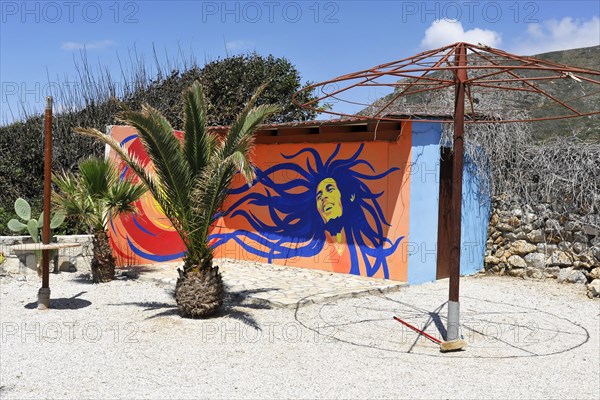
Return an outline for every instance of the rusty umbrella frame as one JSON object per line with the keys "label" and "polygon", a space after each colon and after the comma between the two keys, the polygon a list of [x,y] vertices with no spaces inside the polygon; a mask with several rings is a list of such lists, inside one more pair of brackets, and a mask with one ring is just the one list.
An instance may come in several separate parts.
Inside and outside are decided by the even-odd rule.
{"label": "rusty umbrella frame", "polygon": [[[466,343],[459,338],[459,299],[462,185],[464,146],[464,124],[476,124],[529,122],[566,119],[600,114],[600,109],[591,112],[580,110],[568,102],[599,94],[598,90],[572,99],[562,100],[538,85],[542,83],[569,80],[600,86],[600,71],[563,65],[531,57],[520,56],[480,44],[476,45],[459,42],[451,45],[423,52],[410,57],[307,86],[292,96],[292,102],[301,107],[342,117],[362,118],[366,120],[391,121],[405,121],[418,119],[423,122],[450,122],[454,123],[450,233],[449,292],[447,330],[446,342],[441,345],[442,350],[456,350],[465,348]],[[520,116],[504,118],[492,115],[488,111],[478,112],[476,105],[478,101],[474,94],[479,90],[507,90],[537,95],[550,100],[550,104],[558,105],[562,113],[543,117]],[[431,115],[400,113],[394,109],[395,103],[408,96],[454,88],[454,110],[444,110],[448,115],[437,114]],[[373,104],[355,102],[341,97],[344,93],[354,89],[367,87],[386,87],[395,89],[391,96]],[[371,112],[360,114],[349,114],[319,107],[320,102],[330,99],[371,108]],[[314,92],[322,94],[306,102],[300,103],[301,95]],[[517,71],[527,71],[528,76],[519,75]],[[444,72],[449,72],[452,78],[443,78]],[[395,79],[384,83],[380,78]],[[350,83],[345,87],[338,88],[344,82]],[[328,92],[324,89],[332,86],[334,90]],[[507,110],[500,108],[500,116]]]}

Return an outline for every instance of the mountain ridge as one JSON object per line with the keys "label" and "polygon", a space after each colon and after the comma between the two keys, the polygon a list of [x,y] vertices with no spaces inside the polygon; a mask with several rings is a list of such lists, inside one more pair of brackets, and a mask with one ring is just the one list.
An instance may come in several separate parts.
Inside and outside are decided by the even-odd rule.
{"label": "mountain ridge", "polygon": [[[479,96],[472,95],[480,109],[487,107],[497,108],[497,110],[516,110],[532,119],[543,118],[550,118],[557,115],[564,115],[566,109],[554,102],[550,97],[512,90],[479,90]],[[562,79],[535,83],[538,87],[550,95],[569,104],[584,113],[594,112],[600,110],[600,85],[594,85],[585,81]],[[536,140],[543,140],[556,136],[569,136],[575,134],[585,140],[600,142],[600,120],[599,115],[555,120],[537,121],[533,127],[533,133]],[[453,87],[445,90],[426,92],[426,94],[410,95],[401,97],[387,109],[392,113],[411,114],[411,111],[417,114],[430,107],[438,111],[438,115],[453,115]],[[582,48],[555,51],[529,56],[537,59],[558,64],[594,70],[600,65],[600,45]],[[376,100],[369,106],[357,113],[359,115],[368,115],[374,113],[380,105],[388,103],[404,86],[399,86],[391,93]],[[542,72],[533,70],[518,70],[521,77],[531,77]],[[447,72],[435,71],[428,76],[452,79]],[[400,82],[414,78],[403,78]]]}

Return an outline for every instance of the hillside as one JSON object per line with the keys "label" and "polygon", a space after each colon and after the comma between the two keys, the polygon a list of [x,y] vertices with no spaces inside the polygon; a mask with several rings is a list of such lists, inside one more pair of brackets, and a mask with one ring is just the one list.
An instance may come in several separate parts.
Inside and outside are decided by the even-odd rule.
{"label": "hillside", "polygon": [[[502,118],[507,116],[527,114],[530,118],[542,118],[565,113],[564,109],[545,96],[508,90],[483,90],[479,88],[477,93],[474,89],[475,108],[483,112],[492,110]],[[599,85],[567,79],[535,83],[539,88],[581,111],[588,112],[597,110],[600,106]],[[569,136],[575,133],[584,140],[600,141],[600,122],[599,115],[561,120],[535,122],[532,127],[535,139],[541,140],[556,136]],[[393,103],[389,110],[398,113],[418,113],[431,108],[435,114],[451,115],[453,108],[453,88],[422,94],[406,96]],[[600,46],[593,47],[551,52],[537,55],[533,57],[555,63],[596,70],[600,64]],[[394,92],[376,101],[369,107],[358,113],[368,115],[397,96],[398,88]],[[519,70],[517,74],[523,77],[540,76],[539,72],[527,70]],[[448,72],[434,72],[428,76],[452,79]],[[470,59],[478,63],[477,56],[469,55]]]}

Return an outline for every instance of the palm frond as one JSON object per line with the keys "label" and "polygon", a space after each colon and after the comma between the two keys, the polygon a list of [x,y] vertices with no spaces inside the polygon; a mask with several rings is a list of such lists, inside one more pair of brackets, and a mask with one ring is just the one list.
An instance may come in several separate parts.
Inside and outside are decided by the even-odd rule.
{"label": "palm frond", "polygon": [[242,131],[246,132],[250,132],[254,133],[258,127],[263,121],[276,113],[280,111],[280,107],[276,105],[260,105],[253,108],[248,114],[243,126]]}
{"label": "palm frond", "polygon": [[[210,162],[196,181],[194,192],[195,228],[191,239],[196,240],[202,243],[207,243],[208,233],[214,221],[214,217],[221,208],[228,194],[228,190],[236,172],[240,172],[247,182],[252,182],[255,176],[255,170],[249,158],[254,145],[254,134],[260,123],[269,116],[277,112],[279,107],[271,105],[253,106],[267,85],[262,85],[239,115],[235,123],[230,127],[224,140],[219,143],[213,152]],[[212,248],[199,246],[202,255],[208,253],[212,258]]]}
{"label": "palm frond", "polygon": [[184,109],[184,129],[185,133],[184,140],[184,154],[189,166],[194,179],[199,175],[203,168],[207,165],[216,144],[216,137],[208,132],[206,125],[207,121],[207,108],[201,84],[197,80],[192,86],[183,93]]}
{"label": "palm frond", "polygon": [[247,117],[253,108],[260,96],[265,90],[268,85],[266,82],[260,86],[237,117],[235,121],[231,126],[225,139],[221,144],[218,154],[221,158],[225,158],[231,154],[240,133],[244,132],[244,127]]}
{"label": "palm frond", "polygon": [[65,213],[68,218],[81,222],[89,227],[96,227],[101,219],[98,215],[94,202],[75,175],[71,173],[63,173],[53,175],[52,179],[58,190],[52,193],[52,200],[57,209]]}
{"label": "palm frond", "polygon": [[95,199],[104,197],[111,185],[117,180],[118,174],[110,162],[106,160],[92,157],[82,161],[79,165],[79,170],[82,178],[80,182],[86,187],[84,188],[88,195]]}
{"label": "palm frond", "polygon": [[129,213],[137,211],[135,204],[144,194],[146,190],[145,186],[141,184],[132,182],[128,180],[118,180],[112,184],[106,195],[107,208],[113,216]]}
{"label": "palm frond", "polygon": [[56,206],[72,219],[80,220],[95,232],[106,230],[111,215],[116,216],[120,214],[135,211],[135,203],[144,194],[147,189],[143,183],[135,183],[126,179],[120,179],[116,167],[107,160],[95,158],[83,160],[79,165],[80,175],[76,176],[71,173],[54,174],[53,180],[58,190],[53,193],[53,199]]}
{"label": "palm frond", "polygon": [[53,174],[52,181],[59,191],[53,191],[52,196],[52,201],[58,210],[62,210],[69,218],[78,220],[88,225],[90,216],[93,212],[92,206],[88,200],[83,194],[77,179],[72,173],[67,173],[63,172],[58,174]]}
{"label": "palm frond", "polygon": [[159,111],[144,105],[141,112],[120,112],[118,119],[131,125],[137,129],[141,141],[148,156],[153,163],[156,174],[161,183],[159,188],[167,203],[161,204],[165,210],[169,209],[177,214],[172,217],[179,218],[185,215],[185,210],[189,209],[189,196],[193,182],[189,167],[183,156],[181,143],[173,134],[173,129],[165,117],[161,115]]}
{"label": "palm frond", "polygon": [[148,189],[159,203],[160,204],[161,197],[160,182],[158,182],[154,175],[150,174],[146,165],[139,160],[136,156],[123,149],[120,144],[120,143],[96,129],[90,128],[76,128],[74,131],[80,134],[94,138],[102,142],[111,147],[113,150],[138,177],[141,181]]}
{"label": "palm frond", "polygon": [[219,156],[223,159],[230,156],[237,151],[250,152],[254,145],[254,134],[258,127],[265,119],[279,111],[279,107],[272,105],[261,105],[250,110],[245,119],[244,123],[232,126],[228,132],[226,140],[221,145]]}
{"label": "palm frond", "polygon": [[242,175],[248,184],[252,183],[256,176],[255,169],[249,158],[249,153],[242,150],[234,152],[231,156],[229,156],[225,163],[231,162],[235,167],[238,172]]}
{"label": "palm frond", "polygon": [[[231,184],[236,171],[236,166],[233,160],[234,156],[222,161],[214,160],[204,171],[198,180],[196,187],[193,193],[195,206],[197,213],[196,227],[198,236],[206,243],[211,225],[214,221],[214,216],[222,206],[228,194],[228,190]],[[237,161],[241,161],[238,157]]]}

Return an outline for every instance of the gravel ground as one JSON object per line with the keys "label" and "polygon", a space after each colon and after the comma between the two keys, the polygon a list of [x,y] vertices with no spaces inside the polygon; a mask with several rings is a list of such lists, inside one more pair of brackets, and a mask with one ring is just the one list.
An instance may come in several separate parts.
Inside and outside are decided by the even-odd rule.
{"label": "gravel ground", "polygon": [[124,279],[94,286],[82,275],[64,273],[51,276],[52,311],[37,311],[35,300],[40,283],[37,277],[24,281],[4,277],[0,286],[1,359],[0,372],[0,398],[32,398],[480,398],[600,398],[600,301],[587,299],[582,288],[553,282],[482,276],[461,279],[461,312],[462,332],[469,345],[466,351],[440,355],[437,346],[392,319],[393,314],[440,338],[446,310],[443,306],[447,291],[447,280],[411,287],[399,292],[345,299],[291,309],[278,309],[249,303],[240,295],[231,298],[220,317],[199,321],[179,319],[170,290],[145,282]]}

